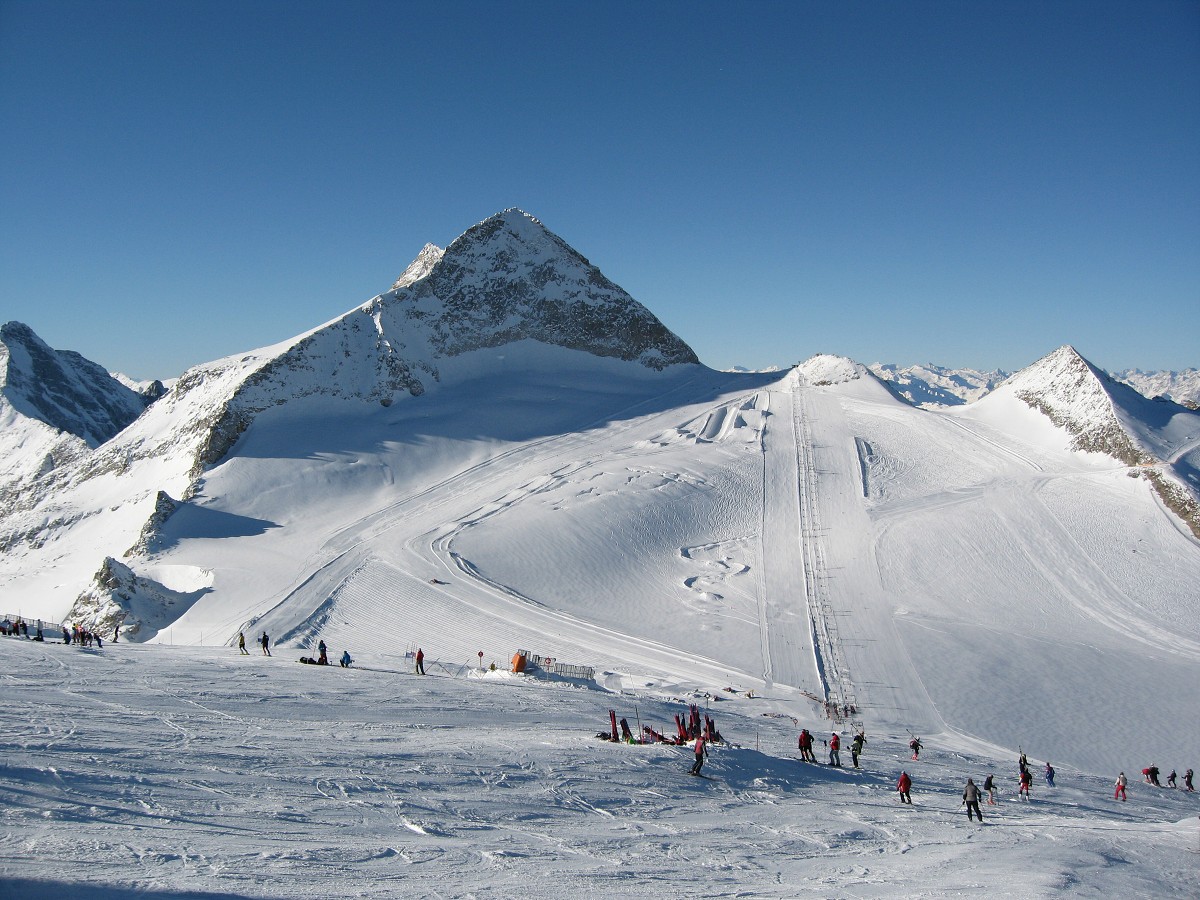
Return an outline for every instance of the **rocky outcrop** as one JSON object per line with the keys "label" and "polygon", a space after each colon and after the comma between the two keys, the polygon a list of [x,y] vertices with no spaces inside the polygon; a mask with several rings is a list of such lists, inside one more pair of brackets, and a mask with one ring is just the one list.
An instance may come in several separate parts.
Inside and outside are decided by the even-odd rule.
{"label": "rocky outcrop", "polygon": [[0,391],[17,412],[42,422],[57,430],[80,438],[92,447],[98,446],[134,421],[146,407],[149,400],[119,382],[102,367],[73,351],[61,351],[50,348],[27,326],[18,322],[8,322],[0,327]]}

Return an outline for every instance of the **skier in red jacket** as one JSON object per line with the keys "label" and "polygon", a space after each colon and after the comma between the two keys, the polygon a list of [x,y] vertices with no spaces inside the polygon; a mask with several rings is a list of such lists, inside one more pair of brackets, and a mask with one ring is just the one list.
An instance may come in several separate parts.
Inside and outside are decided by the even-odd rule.
{"label": "skier in red jacket", "polygon": [[702,732],[697,736],[694,747],[695,760],[689,774],[699,776],[702,766],[707,755],[706,745],[704,733]]}
{"label": "skier in red jacket", "polygon": [[815,757],[812,752],[813,744],[813,736],[805,727],[799,735],[798,746],[801,752],[801,760],[808,762],[815,762]]}
{"label": "skier in red jacket", "polygon": [[907,773],[902,771],[897,783],[896,788],[899,794],[902,803],[912,804],[911,798],[909,794],[911,786],[911,780]]}
{"label": "skier in red jacket", "polygon": [[833,732],[829,744],[829,764],[832,766],[840,767],[840,738],[837,732]]}

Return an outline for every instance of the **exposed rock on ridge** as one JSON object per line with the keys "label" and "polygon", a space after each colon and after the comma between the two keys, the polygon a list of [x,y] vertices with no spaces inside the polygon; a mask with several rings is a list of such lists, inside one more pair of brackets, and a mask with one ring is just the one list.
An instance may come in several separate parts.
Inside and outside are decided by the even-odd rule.
{"label": "exposed rock on ridge", "polygon": [[119,382],[102,367],[73,351],[60,351],[50,348],[27,326],[18,322],[9,322],[0,327],[0,390],[8,402],[19,412],[59,430],[79,437],[91,447],[96,447],[130,424],[144,409],[149,400]]}

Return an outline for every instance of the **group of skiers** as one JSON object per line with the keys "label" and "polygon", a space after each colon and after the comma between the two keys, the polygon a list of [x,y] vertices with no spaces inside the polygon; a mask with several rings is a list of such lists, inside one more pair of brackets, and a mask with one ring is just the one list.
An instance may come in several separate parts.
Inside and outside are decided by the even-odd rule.
{"label": "group of skiers", "polygon": [[[963,793],[963,804],[966,808],[969,820],[983,821],[980,802],[986,794],[988,806],[996,806],[996,786],[994,776],[988,773],[981,789],[972,778],[968,778]],[[1018,765],[1018,798],[1029,801],[1034,778],[1026,753],[1019,750]],[[802,761],[817,763],[813,751],[814,737],[807,728],[802,728],[798,741]],[[911,804],[912,777],[906,771],[902,771],[895,785],[901,803]],[[841,736],[834,731],[826,743],[829,749],[829,766],[840,767]],[[860,729],[853,738],[851,747],[853,766],[859,769],[859,758],[866,742],[864,730]],[[1152,765],[1142,771],[1144,782],[1160,787],[1158,766]],[[1123,771],[1117,778],[1114,799],[1125,800],[1127,779]],[[1047,786],[1054,788],[1056,771],[1048,760],[1044,765],[1043,773]],[[909,747],[914,761],[919,759],[921,739],[914,735],[910,735]],[[1184,774],[1184,790],[1193,792],[1193,770],[1189,768]],[[1177,774],[1173,769],[1167,777],[1166,786],[1176,788]],[[698,771],[700,757],[694,769]]]}
{"label": "group of skiers", "polygon": [[[1159,769],[1156,765],[1152,765],[1142,770],[1143,778],[1144,782],[1157,787],[1163,786],[1159,781]],[[1193,772],[1190,768],[1185,771],[1184,778],[1184,789],[1190,792],[1194,792],[1193,779]],[[1177,773],[1173,768],[1166,779],[1168,787],[1177,788]]]}
{"label": "group of skiers", "polygon": [[35,636],[30,639],[28,622],[19,617],[15,620],[6,617],[0,623],[0,635],[20,637],[40,642],[44,641],[41,621],[39,620],[35,628]]}
{"label": "group of skiers", "polygon": [[[805,727],[799,735],[798,746],[803,761],[816,763],[817,761],[813,753],[814,736]],[[840,733],[833,731],[829,740],[823,742],[828,749],[830,766],[841,767],[840,757],[841,739]],[[859,759],[866,742],[864,731],[860,729],[855,735],[851,742],[851,755],[853,768],[859,768]]]}
{"label": "group of skiers", "polygon": [[[306,656],[299,659],[303,663],[322,665],[329,665],[327,644],[321,639],[318,645],[318,654],[315,658]],[[258,641],[261,646],[263,655],[271,656],[269,635],[264,631]],[[348,650],[344,650],[338,664],[343,668],[352,667],[353,661]],[[244,632],[238,632],[238,645],[241,655],[250,655],[247,650]],[[421,654],[418,650],[418,666],[420,667]],[[420,674],[424,674],[422,667]]]}

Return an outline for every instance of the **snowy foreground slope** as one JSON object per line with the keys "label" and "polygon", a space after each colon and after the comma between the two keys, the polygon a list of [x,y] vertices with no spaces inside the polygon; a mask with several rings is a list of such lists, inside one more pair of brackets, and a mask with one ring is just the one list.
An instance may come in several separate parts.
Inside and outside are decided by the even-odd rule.
{"label": "snowy foreground slope", "polygon": [[[0,638],[5,670],[0,742],[0,894],[13,898],[388,897],[560,898],[587,894],[650,897],[946,897],[970,895],[1021,898],[1069,896],[1194,897],[1200,846],[1199,795],[1130,782],[1128,803],[1113,801],[1111,780],[1059,766],[1055,789],[1038,778],[1029,803],[1016,799],[1016,758],[995,760],[962,741],[931,741],[916,763],[901,740],[869,730],[861,771],[806,764],[795,759],[795,726],[776,695],[705,702],[727,741],[714,749],[704,771],[714,780],[688,778],[688,748],[613,744],[593,737],[607,727],[608,711],[664,730],[685,705],[667,694],[613,693],[507,675],[454,678],[433,661],[426,679],[381,665],[345,670],[296,665],[290,655],[242,657],[230,649],[111,644],[101,652]],[[1000,803],[984,807],[985,825],[969,824],[960,808],[963,783],[996,775]],[[892,785],[902,769],[914,777],[913,806],[899,805]]]}

